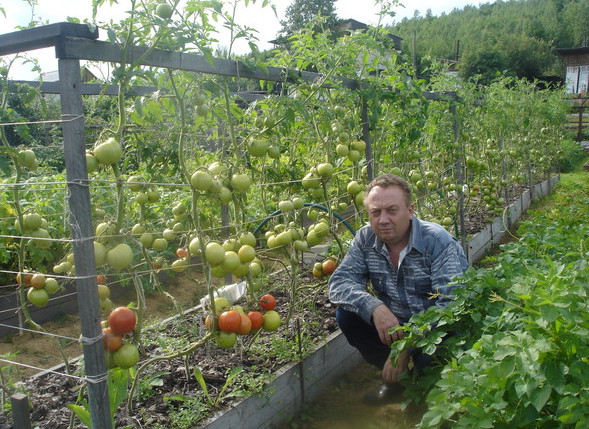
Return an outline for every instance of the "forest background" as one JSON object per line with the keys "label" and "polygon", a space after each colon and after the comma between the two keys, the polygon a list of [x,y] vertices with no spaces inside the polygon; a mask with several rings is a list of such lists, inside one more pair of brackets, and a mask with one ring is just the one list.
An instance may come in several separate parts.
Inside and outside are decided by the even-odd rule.
{"label": "forest background", "polygon": [[[521,78],[547,80],[564,77],[564,68],[561,59],[554,50],[558,48],[575,48],[589,45],[589,0],[510,0],[483,4],[479,6],[469,6],[435,17],[429,9],[422,17],[417,10],[412,19],[405,18],[388,27],[392,34],[402,38],[402,54],[416,66],[418,75],[426,77],[432,72],[432,65],[439,59],[459,61],[458,70],[463,78],[476,78],[483,83],[488,83],[501,74]],[[328,17],[324,26],[332,26],[336,35],[335,27],[341,19],[334,14],[334,0],[294,0],[287,10],[286,19],[283,24],[282,36],[287,37],[296,31],[318,13]]]}

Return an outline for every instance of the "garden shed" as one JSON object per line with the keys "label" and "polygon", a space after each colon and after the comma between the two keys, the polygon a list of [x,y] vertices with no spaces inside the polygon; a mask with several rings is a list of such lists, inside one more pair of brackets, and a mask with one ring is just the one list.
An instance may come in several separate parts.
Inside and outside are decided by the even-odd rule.
{"label": "garden shed", "polygon": [[560,48],[555,51],[562,57],[565,64],[566,70],[565,81],[566,79],[566,92],[570,94],[586,94],[589,87],[589,47],[581,47],[577,48]]}

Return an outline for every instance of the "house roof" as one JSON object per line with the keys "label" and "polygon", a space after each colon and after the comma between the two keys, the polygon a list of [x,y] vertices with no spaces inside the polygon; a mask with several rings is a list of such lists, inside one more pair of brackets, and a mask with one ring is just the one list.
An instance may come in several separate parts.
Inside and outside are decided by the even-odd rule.
{"label": "house roof", "polygon": [[575,55],[585,54],[589,54],[589,47],[580,47],[578,48],[556,48],[555,51],[558,54],[562,56]]}
{"label": "house roof", "polygon": [[[366,24],[353,19],[347,19],[339,22],[337,26],[340,30],[353,32],[359,30],[365,31],[370,27]],[[389,32],[388,37],[392,39],[394,43],[395,49],[401,50],[401,44],[402,38]]]}

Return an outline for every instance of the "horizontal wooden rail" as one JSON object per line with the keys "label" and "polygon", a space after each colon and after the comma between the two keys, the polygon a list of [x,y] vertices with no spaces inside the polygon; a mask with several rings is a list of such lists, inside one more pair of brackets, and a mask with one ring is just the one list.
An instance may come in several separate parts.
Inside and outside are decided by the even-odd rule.
{"label": "horizontal wooden rail", "polygon": [[13,32],[0,35],[0,55],[14,54],[42,48],[51,47],[56,45],[58,39],[68,36],[90,39],[98,39],[98,28],[91,28],[87,25],[64,22],[47,25]]}
{"label": "horizontal wooden rail", "polygon": [[[28,85],[39,89],[41,93],[50,94],[60,94],[60,86],[59,82],[47,82],[16,80],[11,80],[7,82],[11,89],[15,89],[19,85]],[[118,86],[114,85],[104,85],[96,83],[81,83],[81,91],[82,95],[98,95],[102,94],[114,96],[118,95]],[[149,86],[132,86],[127,92],[128,95],[133,96],[141,96],[153,93],[158,90],[158,88]]]}
{"label": "horizontal wooden rail", "polygon": [[[299,70],[276,67],[259,68],[249,66],[238,60],[215,58],[210,62],[205,56],[192,53],[182,53],[137,46],[129,48],[124,59],[121,47],[116,44],[98,40],[98,29],[87,25],[63,22],[0,35],[0,55],[12,54],[46,47],[55,46],[57,58],[121,63],[123,61],[129,64],[136,62],[141,65],[232,77],[279,82],[321,82],[323,86],[329,87],[337,84],[352,89],[357,89],[360,84],[357,80],[343,77],[332,77],[326,82],[323,74]],[[82,91],[85,96],[103,93],[113,95],[117,93],[116,87],[104,88],[97,84],[85,84]],[[423,92],[422,94],[427,100],[450,101],[457,97],[456,91],[446,92]],[[58,83],[48,82],[40,85],[42,92],[59,94]],[[131,95],[143,95],[152,91],[147,87],[137,87]]]}

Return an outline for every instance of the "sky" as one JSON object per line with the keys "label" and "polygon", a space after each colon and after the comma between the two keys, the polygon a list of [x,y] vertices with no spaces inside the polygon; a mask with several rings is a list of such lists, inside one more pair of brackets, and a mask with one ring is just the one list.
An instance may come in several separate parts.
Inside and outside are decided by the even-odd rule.
{"label": "sky", "polygon": [[[250,0],[250,5],[239,9],[236,19],[240,24],[255,28],[258,32],[258,46],[261,51],[273,47],[268,41],[275,38],[281,28],[280,20],[284,18],[286,8],[290,4],[290,0],[270,0],[276,7],[278,18],[270,7],[261,7],[262,0],[257,0],[254,5]],[[34,19],[47,23],[65,22],[68,17],[75,17],[81,20],[92,18],[91,0],[38,0],[34,12]],[[391,24],[399,21],[405,17],[410,18],[414,16],[415,11],[419,11],[422,17],[430,8],[434,16],[450,12],[454,9],[461,9],[467,5],[478,6],[485,3],[492,3],[492,0],[483,1],[469,0],[401,0],[399,5],[394,8],[396,16],[385,20],[382,24]],[[352,18],[369,25],[377,24],[379,7],[371,0],[336,0],[335,4],[337,17],[344,19]],[[31,8],[26,0],[0,0],[0,7],[6,10],[6,17],[0,14],[0,33],[7,33],[15,30],[18,25],[25,26],[33,19]],[[111,19],[118,21],[117,17],[123,16],[129,5],[130,0],[117,0],[118,4],[109,7],[110,0],[99,10],[97,21],[106,23]],[[44,73],[57,70],[57,62],[53,48],[31,51],[28,55],[38,60]],[[31,65],[19,64],[12,67],[9,77],[16,80],[37,79],[37,74],[30,70]],[[235,46],[235,52],[242,54],[247,53],[247,45]],[[221,35],[219,39],[222,46],[228,46],[228,40]],[[105,35],[103,30],[98,37],[104,41]],[[244,0],[238,0],[243,6]]]}

